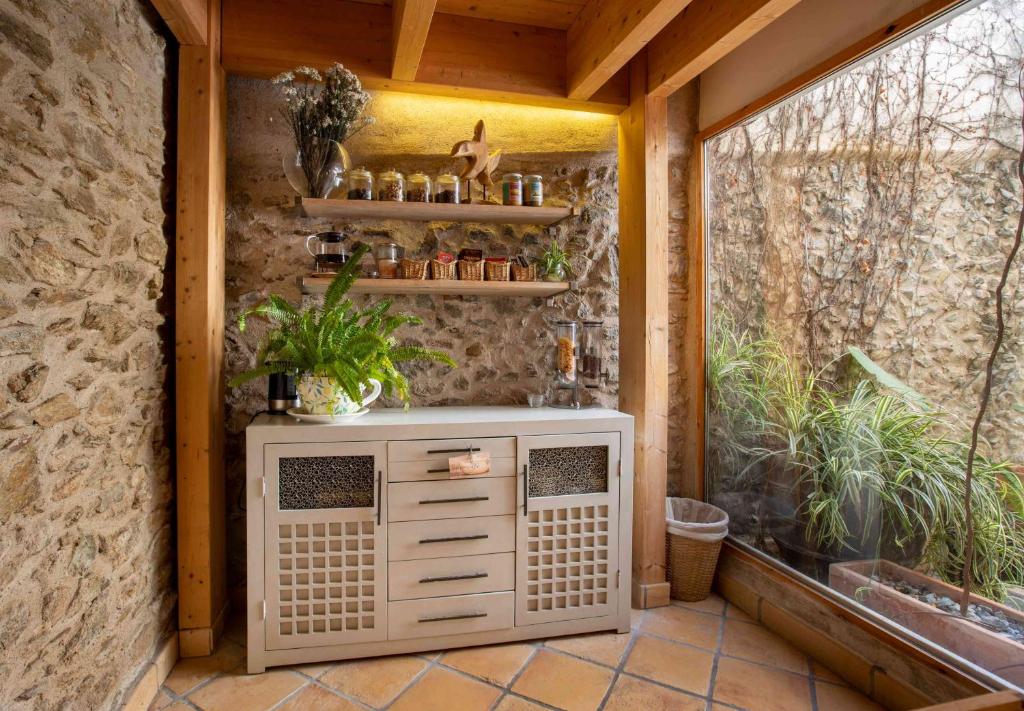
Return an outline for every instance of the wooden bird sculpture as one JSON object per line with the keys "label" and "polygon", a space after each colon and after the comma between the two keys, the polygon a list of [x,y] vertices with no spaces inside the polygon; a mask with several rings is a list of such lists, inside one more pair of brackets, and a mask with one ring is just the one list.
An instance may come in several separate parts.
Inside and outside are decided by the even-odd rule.
{"label": "wooden bird sculpture", "polygon": [[488,188],[493,185],[491,174],[497,167],[500,161],[501,149],[489,154],[486,139],[486,131],[483,119],[476,123],[473,139],[459,142],[454,145],[451,152],[451,156],[465,158],[466,164],[459,176],[460,180],[469,181],[475,179],[482,185],[484,200],[487,200]]}

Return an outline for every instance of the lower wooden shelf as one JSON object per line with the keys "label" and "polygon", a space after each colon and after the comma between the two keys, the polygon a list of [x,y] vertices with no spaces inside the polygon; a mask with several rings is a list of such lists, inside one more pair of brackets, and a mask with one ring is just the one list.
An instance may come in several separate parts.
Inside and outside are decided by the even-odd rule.
{"label": "lower wooden shelf", "polygon": [[[568,291],[572,286],[567,282],[484,281],[448,280],[370,279],[358,279],[348,293],[357,294],[420,294],[542,297],[552,296]],[[302,278],[302,293],[313,294],[324,293],[332,280],[331,276],[310,275]]]}

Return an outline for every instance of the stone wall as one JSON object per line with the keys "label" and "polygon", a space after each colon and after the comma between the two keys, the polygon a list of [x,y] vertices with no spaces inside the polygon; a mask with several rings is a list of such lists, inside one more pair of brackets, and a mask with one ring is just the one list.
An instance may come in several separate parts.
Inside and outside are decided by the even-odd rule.
{"label": "stone wall", "polygon": [[[433,97],[377,94],[370,110],[378,122],[347,143],[355,163],[376,171],[394,167],[407,174],[420,168],[431,175],[456,164],[446,155],[452,144],[471,135],[477,118],[485,118],[492,147],[504,149],[499,173],[512,171],[544,174],[548,205],[579,204],[583,214],[550,228],[475,224],[378,222],[340,223],[299,217],[292,205],[295,194],[283,175],[280,157],[293,149],[287,126],[280,120],[277,90],[270,82],[232,78],[229,83],[226,363],[229,376],[252,366],[260,326],[240,334],[234,322],[239,312],[275,292],[296,303],[301,297],[297,280],[313,266],[303,246],[306,235],[333,228],[346,232],[351,240],[397,242],[411,255],[430,256],[440,248],[449,251],[476,246],[493,255],[536,254],[554,238],[572,254],[578,288],[551,300],[514,298],[397,296],[394,309],[416,314],[424,320],[423,327],[406,327],[399,335],[416,343],[449,351],[460,365],[455,371],[435,365],[411,367],[414,406],[473,404],[524,404],[527,393],[547,390],[554,364],[552,323],[561,319],[603,319],[610,381],[598,399],[612,408],[617,405],[618,296],[616,123],[614,117]],[[261,380],[227,393],[227,461],[230,501],[238,501],[244,476],[243,432],[252,415],[266,406],[266,383]],[[244,513],[233,503],[229,512],[230,581],[235,586],[244,580]]]}
{"label": "stone wall", "polygon": [[168,180],[167,125],[173,102],[173,71],[161,22],[144,0],[0,0],[0,155],[0,540],[0,709],[112,709],[174,625],[172,474],[168,463],[165,270],[168,258]]}

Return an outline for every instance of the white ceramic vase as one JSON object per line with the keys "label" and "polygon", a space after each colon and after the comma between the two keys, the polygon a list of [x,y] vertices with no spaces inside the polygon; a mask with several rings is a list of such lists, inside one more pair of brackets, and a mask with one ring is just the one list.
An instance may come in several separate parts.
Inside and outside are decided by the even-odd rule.
{"label": "white ceramic vase", "polygon": [[376,400],[381,395],[381,383],[374,379],[369,379],[370,393],[364,395],[361,401],[352,401],[342,387],[332,377],[304,375],[299,378],[296,387],[303,408],[309,415],[352,415]]}

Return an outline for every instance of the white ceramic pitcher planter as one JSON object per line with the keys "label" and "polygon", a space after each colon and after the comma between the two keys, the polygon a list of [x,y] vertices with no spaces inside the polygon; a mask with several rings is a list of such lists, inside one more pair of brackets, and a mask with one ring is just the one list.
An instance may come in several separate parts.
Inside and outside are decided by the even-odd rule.
{"label": "white ceramic pitcher planter", "polygon": [[340,384],[330,377],[304,375],[297,380],[297,391],[303,408],[309,415],[328,415],[332,416],[356,414],[376,400],[381,395],[381,383],[375,379],[369,379],[370,393],[364,395],[361,401],[352,401]]}

